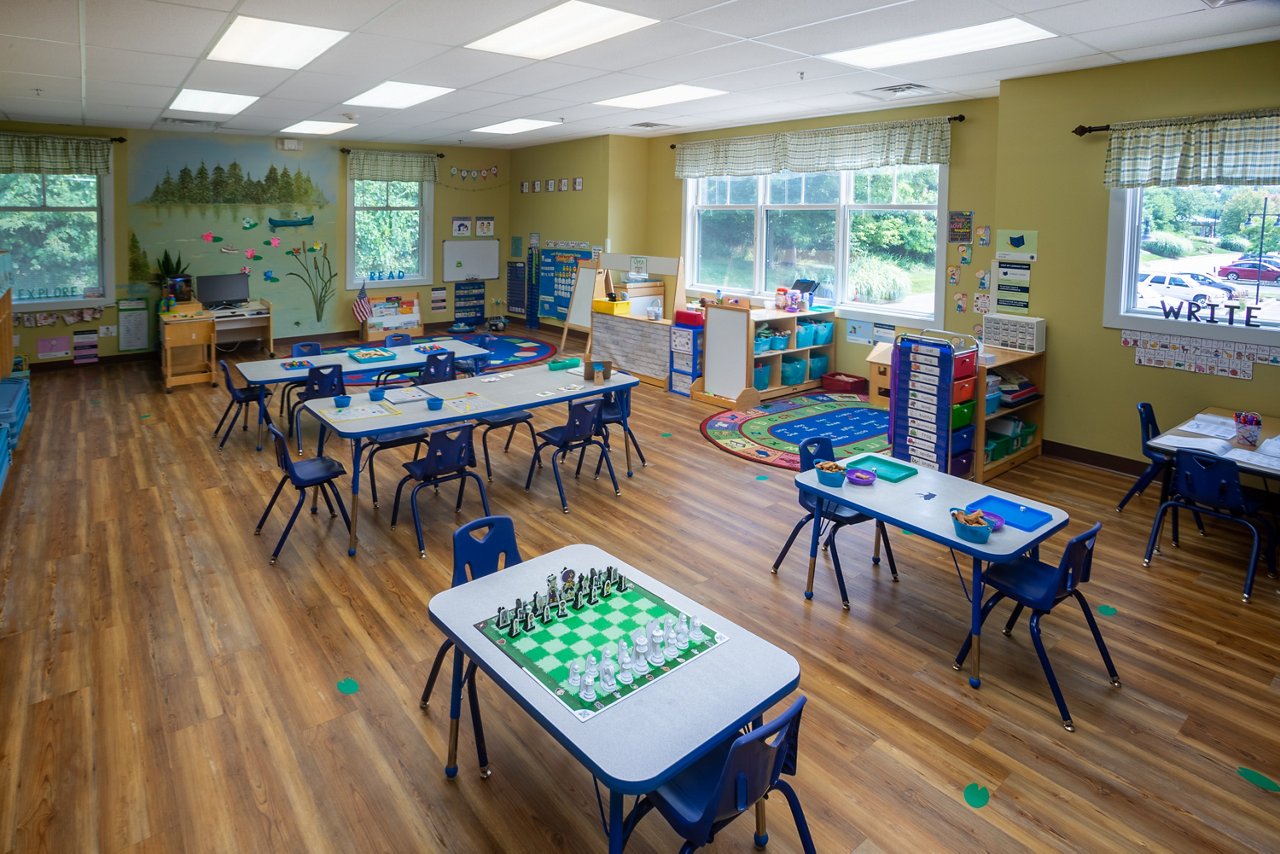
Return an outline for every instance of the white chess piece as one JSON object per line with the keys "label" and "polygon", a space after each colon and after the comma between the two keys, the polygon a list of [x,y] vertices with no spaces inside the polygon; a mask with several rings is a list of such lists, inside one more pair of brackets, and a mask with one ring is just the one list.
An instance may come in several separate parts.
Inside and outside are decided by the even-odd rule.
{"label": "white chess piece", "polygon": [[570,663],[568,680],[567,681],[570,686],[574,688],[578,687],[582,683],[582,678],[579,666],[579,662],[576,660]]}
{"label": "white chess piece", "polygon": [[586,666],[584,672],[584,678],[588,678],[594,680],[599,674],[599,669],[594,654],[588,654],[586,658]]}
{"label": "white chess piece", "polygon": [[634,663],[629,649],[625,643],[621,643],[619,650],[619,670],[617,680],[624,685],[629,685],[633,683],[634,679],[633,667]]}
{"label": "white chess piece", "polygon": [[617,690],[617,683],[615,680],[615,667],[612,661],[606,660],[601,667],[601,673],[600,688],[602,693],[609,694],[614,694]]}
{"label": "white chess piece", "polygon": [[690,635],[690,640],[695,643],[701,643],[707,640],[707,635],[703,630],[702,623],[699,617],[695,615],[692,619],[692,625]]}
{"label": "white chess piece", "polygon": [[595,686],[595,678],[591,675],[586,675],[583,679],[578,695],[581,700],[589,703],[595,701],[597,697]]}
{"label": "white chess piece", "polygon": [[649,641],[650,650],[649,648],[648,660],[651,665],[660,666],[665,664],[666,658],[663,653],[663,649],[665,637],[661,624],[656,620],[652,625]]}
{"label": "white chess piece", "polygon": [[633,666],[636,675],[644,676],[649,670],[649,666],[647,661],[647,657],[649,649],[647,637],[643,630],[637,630],[634,636],[634,648],[635,652]]}
{"label": "white chess piece", "polygon": [[675,627],[675,644],[679,650],[686,650],[690,647],[689,628],[687,618],[682,616],[680,623]]}
{"label": "white chess piece", "polygon": [[662,651],[663,657],[668,661],[673,660],[679,656],[679,649],[677,645],[675,627],[669,623],[664,638],[664,645]]}

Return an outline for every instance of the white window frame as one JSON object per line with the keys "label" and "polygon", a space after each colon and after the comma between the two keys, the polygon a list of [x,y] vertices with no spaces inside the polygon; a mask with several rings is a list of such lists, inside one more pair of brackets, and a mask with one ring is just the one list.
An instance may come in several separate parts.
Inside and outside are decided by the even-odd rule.
{"label": "white window frame", "polygon": [[[99,280],[104,294],[100,297],[78,298],[55,298],[19,301],[18,295],[24,286],[15,279],[13,286],[12,306],[15,313],[22,312],[56,311],[64,309],[99,308],[115,305],[116,298],[114,236],[114,207],[113,196],[114,182],[110,174],[94,176],[98,184],[98,242]],[[59,208],[42,208],[39,210],[56,210]]]}
{"label": "white window frame", "polygon": [[[367,278],[369,272],[355,269],[356,260],[355,241],[355,181],[360,180],[380,180],[349,178],[347,184],[348,201],[347,208],[347,265],[348,271],[347,290],[357,290],[364,285],[370,289],[383,288],[415,288],[434,284],[434,183],[426,181],[419,182],[419,200],[418,209],[420,220],[419,266],[422,275],[400,279],[371,280]],[[411,210],[411,208],[361,208],[367,210]]]}
{"label": "white window frame", "polygon": [[1168,319],[1163,316],[1129,308],[1129,292],[1136,284],[1141,253],[1141,190],[1116,188],[1110,191],[1108,206],[1108,237],[1103,314],[1103,327],[1151,333],[1176,335],[1237,343],[1276,345],[1280,327],[1273,325],[1258,327]]}
{"label": "white window frame", "polygon": [[[846,302],[847,286],[848,235],[851,211],[869,211],[920,210],[919,206],[892,204],[862,204],[851,201],[854,171],[841,171],[840,200],[833,204],[810,205],[800,204],[772,204],[767,201],[769,175],[755,176],[758,183],[757,202],[753,205],[697,205],[699,178],[685,178],[683,192],[684,219],[682,241],[683,253],[695,277],[699,245],[698,212],[705,209],[724,210],[752,209],[756,210],[755,227],[755,255],[752,290],[730,289],[725,292],[738,297],[746,296],[760,305],[772,305],[772,295],[766,290],[766,239],[767,215],[769,210],[830,210],[834,207],[836,215],[835,255],[836,265],[834,288],[837,294],[836,314],[839,318],[872,321],[916,328],[941,323],[945,318],[946,288],[946,215],[948,208],[948,164],[936,164],[938,171],[937,233],[935,255],[935,276],[933,310],[931,314],[912,314],[862,303]],[[714,296],[715,288],[691,280],[686,290],[692,295]]]}

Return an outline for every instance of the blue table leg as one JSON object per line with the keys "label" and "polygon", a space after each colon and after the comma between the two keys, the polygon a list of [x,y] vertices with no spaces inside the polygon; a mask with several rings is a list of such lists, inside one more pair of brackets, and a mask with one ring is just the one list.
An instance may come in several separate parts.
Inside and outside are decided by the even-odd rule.
{"label": "blue table leg", "polygon": [[619,854],[623,852],[626,839],[623,817],[623,794],[611,788],[609,803],[609,854]]}
{"label": "blue table leg", "polygon": [[981,559],[974,557],[972,566],[971,585],[971,627],[972,647],[971,670],[969,680],[970,686],[976,689],[981,685],[980,663],[981,651],[980,643],[981,623],[981,616],[984,586],[982,563]]}
{"label": "blue table leg", "polygon": [[821,523],[822,515],[825,509],[825,503],[815,495],[816,502],[813,519],[811,525],[811,540],[807,579],[804,597],[810,601],[813,597],[813,589],[816,567],[816,563],[821,534]]}
{"label": "blue table leg", "polygon": [[458,750],[459,723],[461,710],[463,671],[463,657],[461,651],[455,648],[453,662],[450,699],[450,714],[449,737],[447,760],[445,771],[446,777],[451,779],[456,777],[458,770],[457,754]]}

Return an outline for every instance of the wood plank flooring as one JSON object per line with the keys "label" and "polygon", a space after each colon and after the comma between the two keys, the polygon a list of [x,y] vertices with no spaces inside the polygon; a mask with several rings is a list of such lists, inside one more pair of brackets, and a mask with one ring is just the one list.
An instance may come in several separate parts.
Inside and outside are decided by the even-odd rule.
{"label": "wood plank flooring", "polygon": [[[604,849],[591,777],[486,679],[480,683],[494,776],[480,780],[464,715],[460,776],[446,781],[447,692],[424,715],[416,702],[441,637],[427,619],[426,603],[450,582],[450,531],[481,512],[473,490],[456,518],[451,489],[423,498],[429,557],[419,559],[410,522],[389,529],[390,503],[400,473],[389,452],[379,467],[382,507],[362,506],[360,554],[349,559],[341,520],[302,513],[277,565],[267,563],[292,501],[287,492],[259,538],[252,530],[279,476],[271,455],[237,428],[221,454],[209,434],[227,400],[223,389],[196,385],[162,394],[157,364],[142,361],[37,373],[33,410],[0,504],[0,851],[342,851],[574,852]],[[1241,765],[1280,779],[1280,595],[1275,581],[1260,571],[1252,604],[1240,603],[1245,541],[1236,531],[1210,520],[1210,537],[1190,534],[1143,569],[1140,556],[1156,502],[1150,495],[1113,512],[1130,478],[1049,458],[1002,476],[998,486],[1064,506],[1073,522],[1045,548],[1055,558],[1067,536],[1103,520],[1089,601],[1118,610],[1099,619],[1124,684],[1112,689],[1080,614],[1065,608],[1045,619],[1045,637],[1078,731],[1063,730],[1023,622],[1008,640],[998,632],[1008,608],[995,613],[984,646],[982,690],[972,690],[950,664],[966,631],[968,608],[948,551],[893,530],[901,584],[870,564],[871,526],[848,529],[840,537],[853,607],[842,611],[828,561],[820,563],[815,600],[804,601],[805,547],[799,542],[775,577],[768,567],[800,514],[791,475],[718,452],[698,434],[708,408],[642,385],[632,422],[650,462],[614,496],[606,480],[567,481],[570,514],[560,512],[550,471],[522,490],[530,454],[527,433],[494,457],[493,510],[514,516],[523,551],[530,556],[574,542],[597,543],[797,655],[807,704],[796,784],[820,851],[1065,850],[1276,850],[1280,845],[1279,797],[1240,778]],[[643,821],[629,850],[675,851],[679,842],[656,814]],[[799,850],[787,811],[779,801],[770,809],[770,851]],[[725,831],[709,851],[749,851],[753,824],[748,817]],[[962,796],[970,782],[990,789],[990,804],[975,810]],[[558,409],[536,415],[540,428],[563,416]],[[355,695],[335,689],[344,677],[359,681]]]}

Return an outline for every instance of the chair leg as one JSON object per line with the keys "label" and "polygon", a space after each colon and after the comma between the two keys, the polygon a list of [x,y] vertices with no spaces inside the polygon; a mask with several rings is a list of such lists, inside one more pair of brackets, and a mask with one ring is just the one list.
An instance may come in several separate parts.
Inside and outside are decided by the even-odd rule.
{"label": "chair leg", "polygon": [[[486,427],[481,436],[482,447],[487,481],[492,482],[492,474],[489,450],[487,446],[487,439],[488,433],[494,428],[490,427]],[[514,434],[514,424],[510,433]],[[510,441],[509,436],[507,444],[509,447]]]}
{"label": "chair leg", "polygon": [[893,583],[899,582],[899,577],[887,529],[882,520],[876,519],[877,533],[877,542],[882,543],[885,551],[885,555],[889,566]]}
{"label": "chair leg", "polygon": [[1153,523],[1147,546],[1145,552],[1143,562],[1144,567],[1149,566],[1153,552],[1158,552],[1158,542],[1165,514],[1169,507],[1172,506],[1172,502],[1166,501],[1159,508]]}
{"label": "chair leg", "polygon": [[793,527],[792,531],[778,555],[772,567],[773,574],[777,574],[782,562],[792,546],[796,538],[805,525],[815,517],[810,513],[805,516]]}
{"label": "chair leg", "polygon": [[[1243,524],[1250,529],[1252,536],[1252,545],[1243,593],[1243,602],[1249,603],[1254,579],[1256,572],[1260,549],[1260,537],[1256,526],[1244,519],[1239,519]],[[1270,569],[1274,571],[1273,564]]]}
{"label": "chair leg", "polygon": [[219,444],[219,450],[221,451],[233,430],[241,410],[246,408],[242,402],[233,402],[235,409],[228,423],[225,431]]}
{"label": "chair leg", "polygon": [[1114,687],[1120,687],[1121,683],[1114,665],[1101,634],[1095,618],[1083,594],[1077,589],[1072,591],[1084,614],[1109,675],[1111,683]]}
{"label": "chair leg", "polygon": [[530,466],[526,479],[525,490],[529,491],[531,487],[533,476],[536,468],[540,467],[540,454],[545,445],[539,445],[535,443],[534,449],[534,453],[531,459]]}
{"label": "chair leg", "polygon": [[349,515],[336,484],[331,480],[326,484],[331,492],[340,512],[347,530],[350,532],[351,524]]}
{"label": "chair leg", "polygon": [[1074,732],[1074,727],[1066,704],[1050,663],[1042,640],[1040,628],[1040,620],[1045,612],[1036,610],[1029,621],[1032,640],[1059,710],[1065,729],[1070,732]]}
{"label": "chair leg", "polygon": [[424,711],[428,710],[430,697],[439,674],[443,662],[448,652],[453,646],[452,639],[446,639],[442,644],[434,660],[424,689],[420,701],[420,708]]}
{"label": "chair leg", "polygon": [[428,483],[425,481],[416,485],[412,491],[410,497],[410,503],[417,541],[420,552],[420,557],[426,558],[424,540],[421,522],[421,516],[418,501],[418,492]]}
{"label": "chair leg", "polygon": [[283,476],[277,485],[264,511],[259,520],[255,529],[255,535],[259,535],[263,526],[284,486],[288,481],[288,476]]}
{"label": "chair leg", "polygon": [[[551,459],[555,478],[562,506],[563,512],[568,514],[569,510],[565,496],[564,489],[559,464],[560,459],[567,456],[567,449],[561,449],[552,454]],[[530,477],[533,475],[531,469]]]}
{"label": "chair leg", "polygon": [[486,489],[483,482],[476,473],[470,472],[464,472],[463,482],[468,477],[475,478],[479,492],[483,510],[485,516],[491,515],[489,502]]}
{"label": "chair leg", "polygon": [[218,435],[228,415],[235,405],[235,400],[229,400],[227,405],[217,425],[212,432],[212,437],[216,438]]}
{"label": "chair leg", "polygon": [[834,538],[836,531],[843,526],[837,525],[833,525],[831,533],[829,537],[830,547],[829,551],[832,561],[834,571],[844,610],[849,610],[849,601],[844,577],[841,566],[837,547]]}
{"label": "chair leg", "polygon": [[609,473],[611,481],[615,491],[615,495],[620,495],[620,488],[611,460],[607,447],[603,443],[595,442],[599,447],[602,456]]}
{"label": "chair leg", "polygon": [[1011,636],[1012,631],[1023,611],[1025,606],[1021,603],[1016,603],[1014,608],[1003,630],[1003,634],[1007,637]]}
{"label": "chair leg", "polygon": [[393,531],[396,526],[403,487],[411,480],[413,479],[413,475],[407,475],[402,478],[397,487],[393,505],[393,509],[390,523],[390,527]]}
{"label": "chair leg", "polygon": [[1116,507],[1116,512],[1121,512],[1126,505],[1133,497],[1141,495],[1157,476],[1161,474],[1166,464],[1151,463],[1140,475]]}
{"label": "chair leg", "polygon": [[788,802],[804,854],[817,854],[808,825],[798,797],[791,785],[783,780],[779,780],[774,783],[773,788],[781,792]]}
{"label": "chair leg", "polygon": [[300,489],[298,499],[294,509],[271,556],[270,564],[274,565],[285,542],[305,501],[306,494],[304,489]]}
{"label": "chair leg", "polygon": [[[972,633],[968,633],[959,651],[953,664],[954,669],[960,670],[970,651],[972,642]],[[979,626],[984,625],[988,616],[995,605],[1004,598],[1004,594],[997,590],[987,601],[981,611]]]}
{"label": "chair leg", "polygon": [[486,780],[490,775],[491,771],[488,763],[487,752],[476,685],[477,667],[475,663],[470,662],[463,680],[468,683],[468,702],[470,710],[481,778]]}
{"label": "chair leg", "polygon": [[[330,497],[328,490],[324,488],[327,484],[320,484],[315,487],[316,491],[324,500],[331,517],[335,517],[337,515]],[[312,513],[316,515],[318,507],[313,495]]]}

